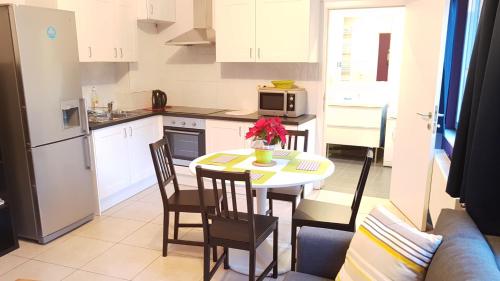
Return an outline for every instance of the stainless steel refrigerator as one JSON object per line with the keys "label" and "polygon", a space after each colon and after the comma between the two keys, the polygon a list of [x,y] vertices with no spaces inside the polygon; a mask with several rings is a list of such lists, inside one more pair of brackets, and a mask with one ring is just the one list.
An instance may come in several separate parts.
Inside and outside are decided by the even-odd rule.
{"label": "stainless steel refrigerator", "polygon": [[92,219],[96,197],[93,185],[88,134],[88,124],[85,103],[82,98],[75,18],[73,12],[23,6],[1,5],[0,10],[0,138],[6,146],[4,160],[16,227],[19,236],[46,243]]}

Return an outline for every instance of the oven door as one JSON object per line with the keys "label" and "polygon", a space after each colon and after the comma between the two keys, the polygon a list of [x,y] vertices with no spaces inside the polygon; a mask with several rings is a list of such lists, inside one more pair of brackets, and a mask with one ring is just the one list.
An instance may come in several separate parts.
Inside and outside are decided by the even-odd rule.
{"label": "oven door", "polygon": [[172,155],[174,165],[183,166],[189,166],[190,162],[206,153],[205,146],[205,130],[196,129],[192,129],[173,127],[164,127],[164,136],[168,139]]}
{"label": "oven door", "polygon": [[263,115],[280,116],[284,116],[286,113],[286,92],[273,92],[259,91],[259,114]]}

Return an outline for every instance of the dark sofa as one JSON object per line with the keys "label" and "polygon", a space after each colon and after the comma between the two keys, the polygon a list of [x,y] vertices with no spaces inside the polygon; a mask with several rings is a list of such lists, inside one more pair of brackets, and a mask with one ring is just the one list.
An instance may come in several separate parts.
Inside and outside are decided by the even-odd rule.
{"label": "dark sofa", "polygon": [[[425,281],[468,281],[472,280],[485,281],[500,280],[500,237],[483,236],[472,220],[465,211],[444,209],[441,213],[435,226],[434,234],[443,235],[443,241],[429,266]],[[297,238],[297,272],[289,272],[285,277],[284,281],[318,281],[333,280],[343,264],[353,233],[341,231],[308,227],[303,227],[300,231]]]}

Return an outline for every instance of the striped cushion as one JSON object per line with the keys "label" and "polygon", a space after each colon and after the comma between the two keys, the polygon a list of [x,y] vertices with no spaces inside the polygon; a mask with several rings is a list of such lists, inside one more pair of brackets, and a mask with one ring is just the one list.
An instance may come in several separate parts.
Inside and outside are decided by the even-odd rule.
{"label": "striped cushion", "polygon": [[382,207],[377,207],[370,213],[354,235],[346,255],[344,264],[336,277],[336,281],[386,280],[424,280],[427,269],[435,252],[442,241],[442,236],[434,235],[421,232],[410,226]]}

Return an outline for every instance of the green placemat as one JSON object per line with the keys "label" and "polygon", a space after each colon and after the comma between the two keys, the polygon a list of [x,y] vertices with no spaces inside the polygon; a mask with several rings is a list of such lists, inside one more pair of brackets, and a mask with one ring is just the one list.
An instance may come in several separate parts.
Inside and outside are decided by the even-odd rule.
{"label": "green placemat", "polygon": [[[296,158],[300,153],[299,151],[291,150],[275,150],[273,153],[273,159],[278,159],[291,160]],[[281,151],[288,152],[290,152],[286,155],[279,155]],[[255,156],[255,152],[254,151],[251,155],[251,156]]]}
{"label": "green placemat", "polygon": [[[252,184],[263,184],[266,182],[276,174],[276,172],[259,170],[251,170]],[[245,170],[246,169],[228,167],[230,168],[225,168],[225,171],[234,172],[244,172]]]}
{"label": "green placemat", "polygon": [[[328,161],[315,160],[299,159],[292,159],[282,170],[282,171],[287,172],[299,173],[310,174],[315,174],[319,175],[325,173],[328,168],[329,164]],[[297,169],[301,161],[315,161],[320,163],[318,169],[314,171],[300,170]]]}
{"label": "green placemat", "polygon": [[231,167],[247,159],[250,155],[229,154],[227,153],[216,153],[216,154],[201,160],[197,162],[197,164],[208,165],[212,165],[226,167]]}

